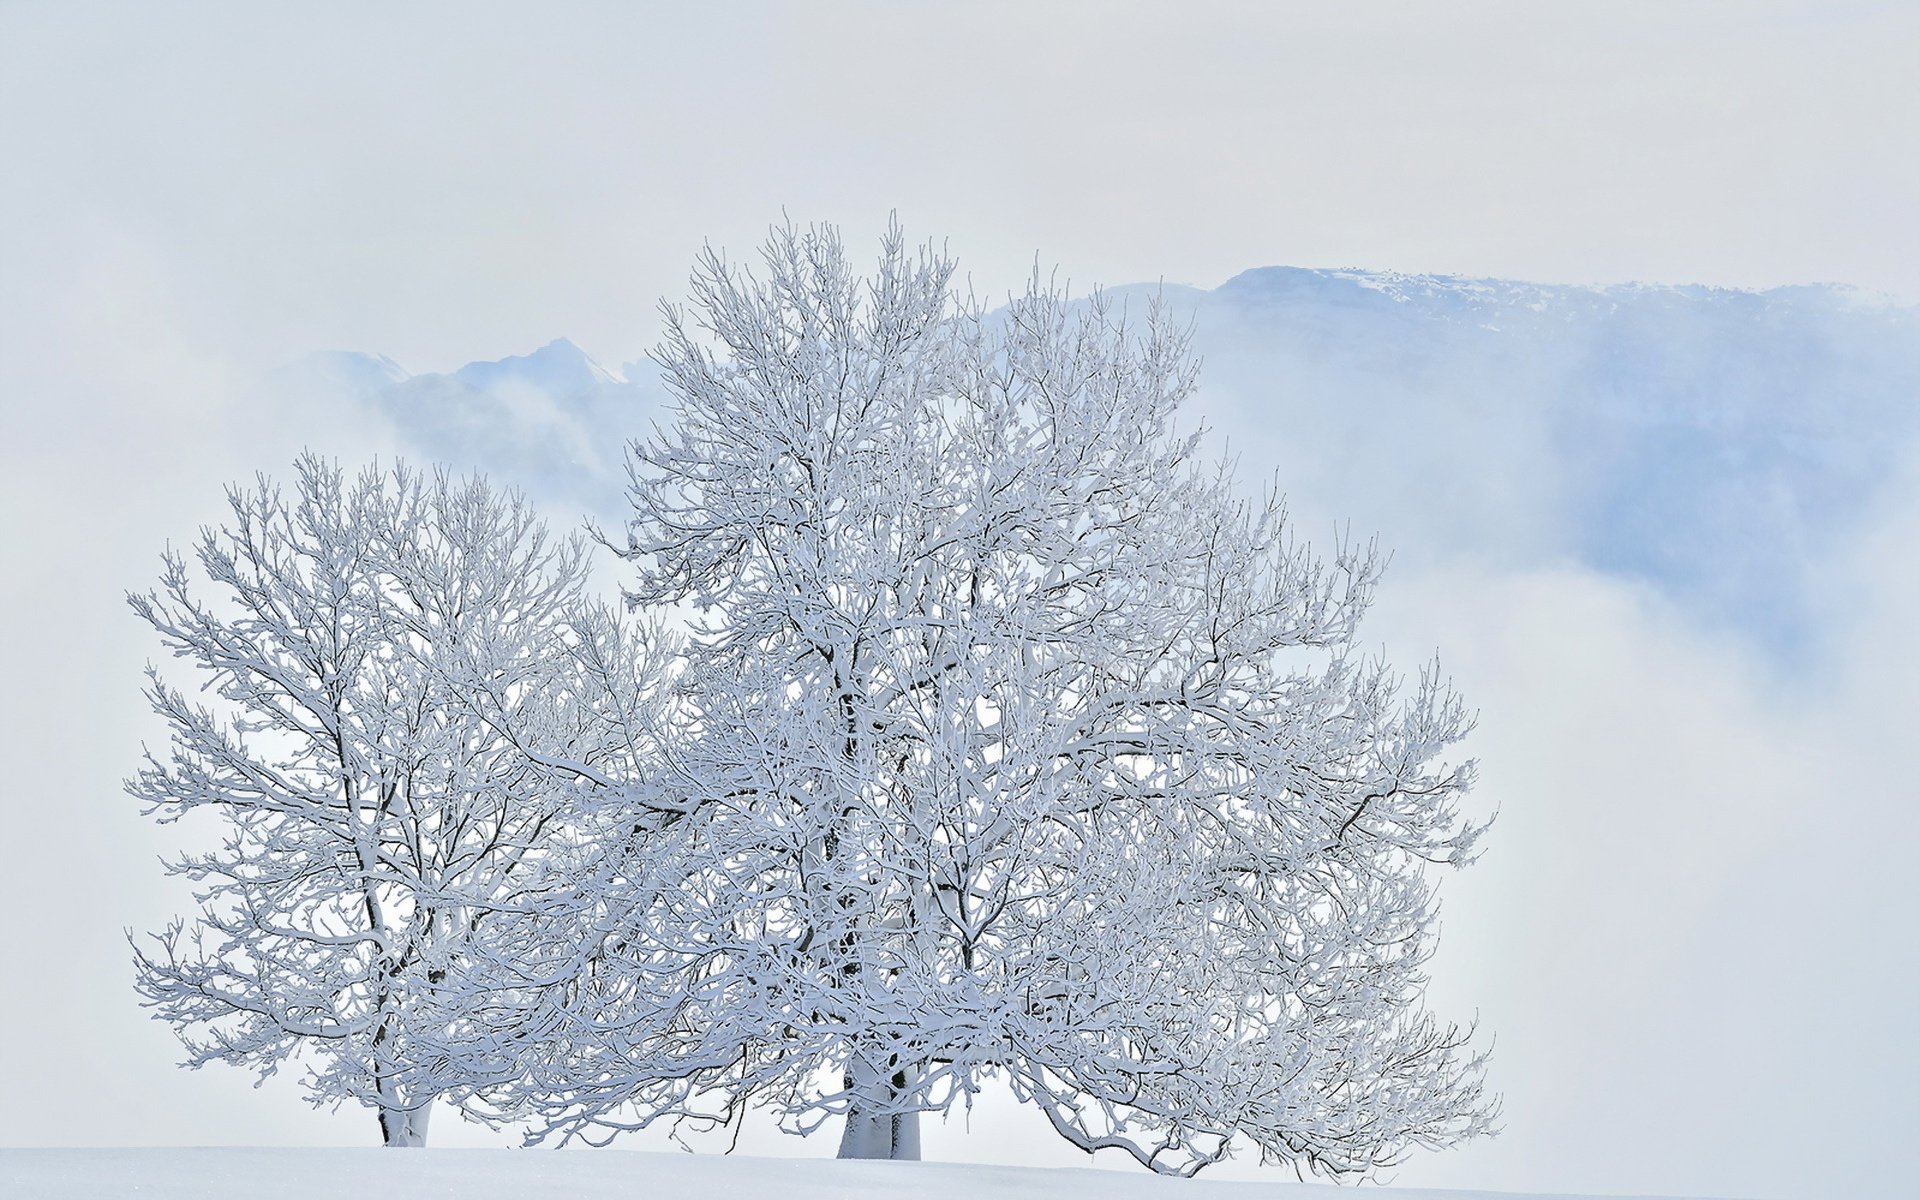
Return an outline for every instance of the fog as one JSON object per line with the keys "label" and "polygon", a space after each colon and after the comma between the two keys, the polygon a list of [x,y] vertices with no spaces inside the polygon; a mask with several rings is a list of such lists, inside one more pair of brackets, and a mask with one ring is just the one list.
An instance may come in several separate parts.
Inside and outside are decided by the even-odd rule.
{"label": "fog", "polygon": [[[186,902],[154,861],[178,836],[144,821],[118,787],[156,730],[139,706],[139,668],[157,651],[121,599],[221,508],[221,488],[312,447],[347,459],[450,453],[440,425],[408,427],[361,394],[290,393],[277,371],[319,350],[383,353],[418,375],[529,352],[563,335],[615,370],[641,359],[704,240],[745,253],[781,215],[841,222],[856,246],[897,209],[911,234],[944,238],[983,296],[1004,295],[1038,261],[1085,285],[1178,282],[1211,293],[1249,267],[1353,267],[1564,283],[1661,282],[1760,288],[1834,280],[1920,303],[1920,161],[1905,144],[1919,112],[1920,15],[1903,5],[1474,5],[1341,9],[1223,4],[1177,23],[1129,6],[727,8],[548,5],[537,17],[346,7],[308,15],[16,4],[0,12],[0,495],[4,495],[3,815],[12,899],[1,922],[0,1140],[11,1145],[360,1144],[373,1137],[366,1114],[310,1112],[290,1072],[255,1091],[238,1071],[179,1072],[171,1036],[136,1008],[123,930],[155,927]],[[1382,366],[1305,337],[1288,347],[1196,307],[1210,388],[1197,403],[1253,480],[1276,470],[1310,536],[1346,518],[1397,552],[1366,636],[1411,668],[1435,652],[1479,711],[1480,804],[1501,811],[1483,862],[1451,881],[1434,1006],[1482,1021],[1506,1103],[1502,1137],[1407,1164],[1399,1182],[1490,1189],[1784,1196],[1903,1194],[1915,1174],[1913,870],[1916,792],[1904,762],[1920,700],[1911,599],[1920,585],[1920,461],[1897,328],[1870,362],[1829,329],[1786,369],[1663,318],[1655,343],[1700,357],[1646,377],[1735,377],[1741,386],[1690,401],[1700,436],[1605,440],[1534,359],[1528,377],[1451,341]],[[927,1133],[930,1158],[1072,1162],[1032,1116],[1000,1105]],[[594,471],[556,459],[555,518],[575,520],[613,454],[596,443]],[[494,1146],[511,1138],[441,1116],[435,1142]],[[761,1129],[744,1143],[762,1153],[830,1154]],[[1513,332],[1502,354],[1550,343]]]}

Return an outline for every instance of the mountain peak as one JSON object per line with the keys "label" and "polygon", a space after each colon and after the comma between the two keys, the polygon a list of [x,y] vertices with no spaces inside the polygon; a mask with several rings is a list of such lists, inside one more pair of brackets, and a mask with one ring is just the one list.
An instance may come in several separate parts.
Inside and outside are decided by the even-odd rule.
{"label": "mountain peak", "polygon": [[290,386],[315,395],[338,393],[370,395],[411,378],[410,373],[386,355],[353,351],[333,350],[315,352],[275,370],[271,375],[283,386]]}
{"label": "mountain peak", "polygon": [[570,340],[562,336],[525,355],[511,356],[495,361],[469,363],[453,373],[453,378],[483,391],[507,383],[527,383],[549,390],[576,391],[606,384],[619,384],[627,382],[621,375],[604,367]]}

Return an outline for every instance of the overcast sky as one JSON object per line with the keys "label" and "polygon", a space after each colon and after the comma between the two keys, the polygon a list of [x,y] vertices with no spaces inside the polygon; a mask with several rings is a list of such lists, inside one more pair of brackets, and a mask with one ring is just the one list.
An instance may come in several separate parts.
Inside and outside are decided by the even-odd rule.
{"label": "overcast sky", "polygon": [[[530,6],[525,15],[330,5],[323,14],[14,2],[0,7],[0,610],[9,685],[0,689],[0,804],[10,898],[0,915],[0,1144],[363,1142],[366,1118],[309,1114],[288,1079],[252,1093],[238,1071],[175,1072],[176,1047],[135,1008],[121,928],[155,926],[180,903],[153,863],[174,837],[143,824],[119,789],[145,735],[137,669],[154,651],[120,597],[153,577],[160,548],[216,514],[222,482],[283,466],[303,443],[357,458],[392,449],[358,411],[315,411],[307,428],[264,415],[252,389],[261,372],[318,348],[382,351],[417,372],[525,351],[563,334],[613,364],[641,356],[702,241],[746,251],[780,215],[841,222],[856,245],[897,209],[913,234],[942,236],[986,295],[1016,286],[1037,257],[1081,285],[1163,279],[1209,287],[1254,265],[1353,266],[1574,282],[1851,283],[1920,304],[1920,6],[1894,3],[1278,5],[1130,5]],[[1436,646],[1482,713],[1483,802],[1502,807],[1487,861],[1453,885],[1436,1004],[1481,1016],[1498,1037],[1494,1082],[1508,1094],[1505,1136],[1401,1171],[1402,1181],[1491,1188],[1791,1196],[1895,1194],[1916,1176],[1913,870],[1916,788],[1900,757],[1920,712],[1920,648],[1911,630],[1920,493],[1913,476],[1880,499],[1859,539],[1817,552],[1837,628],[1818,678],[1785,682],[1749,644],[1683,614],[1655,591],[1556,560],[1424,566],[1390,578],[1371,634],[1420,658]],[[972,1133],[931,1131],[932,1156],[1067,1162],[1022,1114],[980,1113]],[[437,1142],[497,1144],[442,1117]],[[831,1152],[764,1140],[763,1152]]]}

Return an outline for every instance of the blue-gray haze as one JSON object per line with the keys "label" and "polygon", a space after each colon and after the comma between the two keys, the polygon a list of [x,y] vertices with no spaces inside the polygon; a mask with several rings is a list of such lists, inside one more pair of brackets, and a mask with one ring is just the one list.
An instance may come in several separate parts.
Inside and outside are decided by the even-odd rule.
{"label": "blue-gray haze", "polygon": [[[1733,628],[1788,666],[1815,667],[1824,615],[1810,579],[1824,556],[1851,537],[1892,480],[1920,423],[1920,310],[1836,287],[1802,286],[1755,292],[1703,287],[1579,287],[1270,266],[1241,273],[1214,290],[1137,285],[1112,292],[1140,320],[1157,294],[1171,319],[1190,324],[1205,367],[1195,411],[1221,432],[1250,484],[1271,469],[1307,536],[1377,535],[1404,563],[1466,555],[1523,561],[1567,557],[1597,572],[1653,585],[1701,622]],[[648,361],[609,372],[564,338],[526,354],[418,376],[379,354],[322,351],[278,372],[271,387],[279,403],[326,405],[348,395],[386,419],[416,456],[495,474],[557,509],[618,520],[623,471],[619,447],[671,413]]]}

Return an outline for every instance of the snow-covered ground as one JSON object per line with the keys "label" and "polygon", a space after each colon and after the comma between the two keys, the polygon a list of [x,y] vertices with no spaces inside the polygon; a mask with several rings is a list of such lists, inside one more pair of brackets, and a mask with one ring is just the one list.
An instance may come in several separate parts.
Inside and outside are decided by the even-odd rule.
{"label": "snow-covered ground", "polygon": [[[768,1198],[791,1200],[1152,1200],[1175,1197],[1191,1200],[1322,1200],[1352,1192],[1328,1185],[1180,1180],[1137,1172],[676,1154],[619,1151],[411,1150],[354,1149],[178,1148],[170,1149],[0,1149],[0,1195],[12,1200],[139,1198],[143,1200],[424,1200],[637,1200]],[[1530,1200],[1516,1194],[1395,1188],[1386,1193],[1400,1200]]]}

